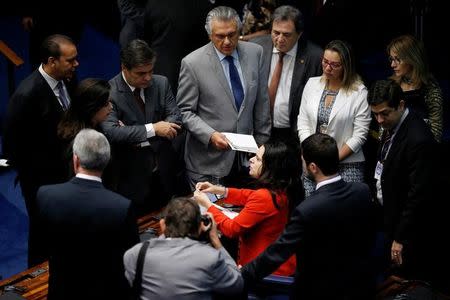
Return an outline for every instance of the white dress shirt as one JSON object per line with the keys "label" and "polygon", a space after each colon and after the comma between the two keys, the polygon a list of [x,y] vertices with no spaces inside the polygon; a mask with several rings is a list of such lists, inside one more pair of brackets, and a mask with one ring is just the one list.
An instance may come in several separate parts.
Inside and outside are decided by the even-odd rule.
{"label": "white dress shirt", "polygon": [[[273,121],[274,127],[279,128],[290,128],[290,107],[289,102],[291,86],[297,51],[298,45],[298,41],[293,47],[293,48],[287,52],[283,58],[283,66],[280,81],[278,86],[276,95],[275,99]],[[279,57],[278,53],[280,52],[274,47],[273,48],[271,63],[268,85],[270,84],[275,68],[278,62]]]}

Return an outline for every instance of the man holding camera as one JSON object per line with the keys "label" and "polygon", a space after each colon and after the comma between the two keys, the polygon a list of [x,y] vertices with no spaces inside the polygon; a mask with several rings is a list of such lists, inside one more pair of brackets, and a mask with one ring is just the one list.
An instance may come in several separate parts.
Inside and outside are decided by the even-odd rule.
{"label": "man holding camera", "polygon": [[[147,250],[144,263],[142,278],[142,292],[141,299],[177,299],[181,297],[185,299],[211,299],[213,294],[236,294],[242,291],[243,285],[243,280],[236,264],[221,244],[218,235],[215,222],[209,217],[201,216],[199,207],[193,200],[186,198],[174,198],[167,206],[164,219],[160,221],[161,229],[164,234],[159,238],[151,239]],[[134,279],[138,254],[142,246],[141,242],[127,251],[124,256],[125,274],[131,285]]]}

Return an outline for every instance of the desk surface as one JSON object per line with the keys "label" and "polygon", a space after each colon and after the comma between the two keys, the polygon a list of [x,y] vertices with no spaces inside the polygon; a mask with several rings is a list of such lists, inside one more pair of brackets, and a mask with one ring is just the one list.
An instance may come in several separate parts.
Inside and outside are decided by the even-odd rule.
{"label": "desk surface", "polygon": [[[47,300],[48,289],[49,269],[48,261],[36,266],[22,272],[0,281],[0,295],[10,289],[16,292],[26,299],[29,300]],[[140,234],[144,233],[147,229],[151,228],[155,230],[160,234],[160,228],[158,216],[160,215],[161,211],[157,211],[140,218],[137,221]]]}

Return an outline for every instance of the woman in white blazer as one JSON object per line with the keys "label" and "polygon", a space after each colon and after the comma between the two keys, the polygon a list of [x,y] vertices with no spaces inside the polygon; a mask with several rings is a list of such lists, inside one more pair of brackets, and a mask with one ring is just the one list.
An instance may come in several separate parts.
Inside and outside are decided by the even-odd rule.
{"label": "woman in white blazer", "polygon": [[[322,63],[323,75],[319,77],[311,77],[305,86],[302,97],[298,120],[298,134],[301,142],[314,133],[319,132],[328,134],[336,139],[339,149],[340,168],[339,173],[345,181],[364,181],[364,156],[362,147],[366,140],[371,119],[370,108],[367,102],[367,90],[360,77],[356,72],[355,61],[353,54],[348,44],[339,40],[333,40],[325,48]],[[306,177],[304,181],[306,195],[313,191],[316,185]]]}

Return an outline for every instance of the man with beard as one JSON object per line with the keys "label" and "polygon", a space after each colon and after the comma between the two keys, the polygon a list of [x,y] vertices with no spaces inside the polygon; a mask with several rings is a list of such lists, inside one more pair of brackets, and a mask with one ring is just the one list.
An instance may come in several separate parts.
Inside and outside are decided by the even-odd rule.
{"label": "man with beard", "polygon": [[65,163],[63,159],[62,146],[57,136],[57,126],[70,103],[69,89],[76,70],[79,64],[77,60],[77,49],[73,40],[67,36],[56,34],[45,39],[41,47],[41,66],[22,81],[10,100],[5,124],[4,143],[5,156],[9,159],[17,171],[22,192],[26,205],[29,218],[29,228],[28,263],[30,267],[42,262],[46,259],[40,252],[40,242],[33,232],[36,209],[35,199],[38,188],[43,185],[60,183],[66,179]]}
{"label": "man with beard", "polygon": [[373,269],[371,262],[371,255],[375,234],[373,203],[368,186],[364,183],[350,182],[344,182],[338,172],[339,155],[336,141],[328,135],[320,133],[315,133],[302,142],[302,156],[304,163],[304,172],[317,183],[316,190],[295,209],[291,219],[280,238],[254,260],[242,268],[242,274],[247,282],[262,278],[270,274],[292,255],[296,252],[297,264],[295,280],[290,299],[369,299],[374,290]]}

